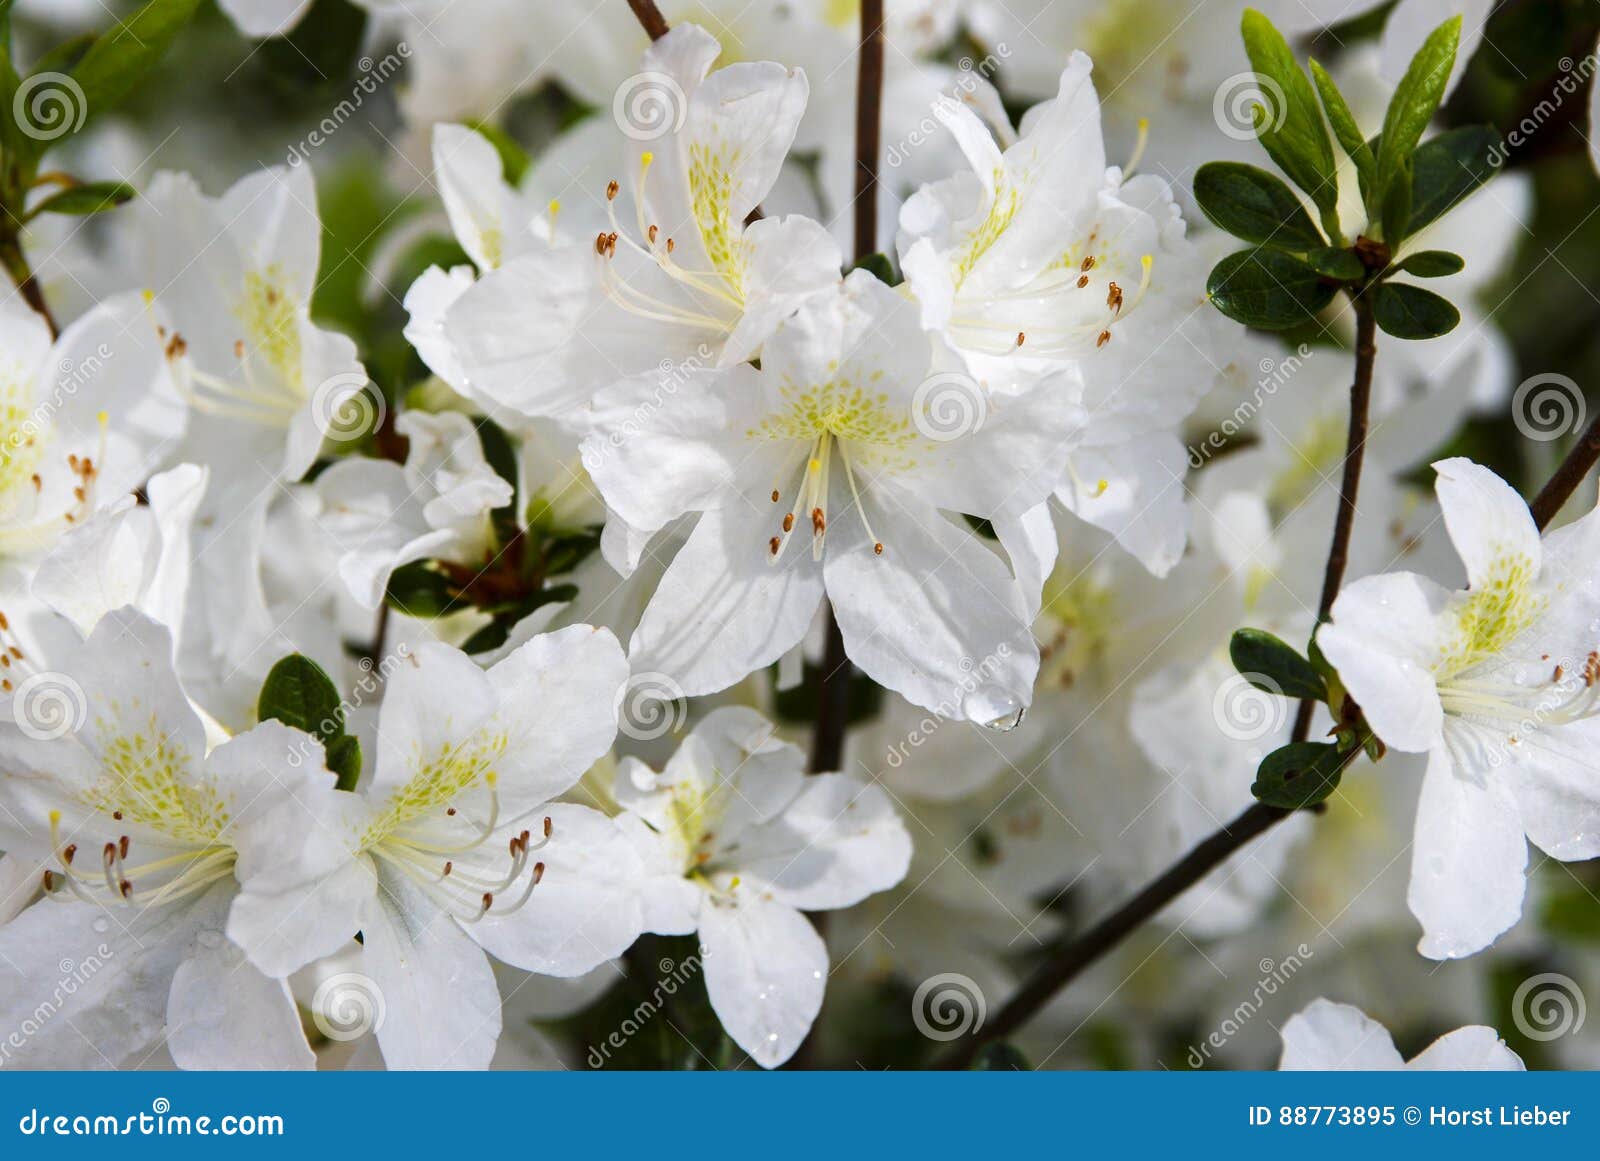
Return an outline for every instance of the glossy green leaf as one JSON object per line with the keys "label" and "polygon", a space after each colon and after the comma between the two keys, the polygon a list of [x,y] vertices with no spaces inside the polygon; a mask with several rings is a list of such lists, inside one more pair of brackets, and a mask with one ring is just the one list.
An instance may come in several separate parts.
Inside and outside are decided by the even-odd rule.
{"label": "glossy green leaf", "polygon": [[426,618],[442,616],[458,610],[461,606],[447,577],[424,562],[419,561],[402,565],[391,573],[385,595],[386,603],[395,610],[411,617]]}
{"label": "glossy green leaf", "polygon": [[1447,300],[1431,291],[1407,283],[1385,282],[1377,288],[1374,306],[1375,320],[1385,332],[1398,338],[1417,340],[1433,338],[1450,332],[1460,321],[1459,310]]}
{"label": "glossy green leaf", "polygon": [[1380,210],[1380,221],[1383,240],[1393,250],[1398,249],[1407,235],[1408,224],[1411,216],[1413,159],[1408,156],[1401,159],[1385,190]]}
{"label": "glossy green leaf", "polygon": [[109,181],[80,184],[60,191],[42,200],[29,212],[28,217],[46,213],[73,215],[90,215],[118,207],[138,195],[132,186],[121,182]]}
{"label": "glossy green leaf", "polygon": [[1363,198],[1367,198],[1376,173],[1376,158],[1346,102],[1332,79],[1315,59],[1310,59],[1308,65],[1323,108],[1336,140],[1355,166]]}
{"label": "glossy green leaf", "polygon": [[1413,156],[1412,205],[1406,233],[1412,235],[1442,216],[1496,173],[1503,141],[1497,131],[1487,126],[1475,125],[1455,128],[1434,136],[1417,147]]}
{"label": "glossy green leaf", "polygon": [[1310,662],[1291,646],[1273,634],[1259,629],[1247,628],[1235,631],[1230,641],[1230,657],[1237,671],[1244,676],[1258,689],[1296,699],[1326,700],[1327,692],[1324,680]]}
{"label": "glossy green leaf", "polygon": [[1219,262],[1209,276],[1207,288],[1209,299],[1223,314],[1246,325],[1268,330],[1282,330],[1308,322],[1333,299],[1337,287],[1304,261],[1277,250],[1259,248],[1232,255]]}
{"label": "glossy green leaf", "polygon": [[133,14],[116,22],[90,46],[69,75],[81,94],[86,118],[98,117],[117,104],[146,73],[155,66],[196,11],[200,0],[152,0]]}
{"label": "glossy green leaf", "polygon": [[258,720],[275,720],[304,731],[325,742],[344,734],[345,722],[342,701],[334,683],[316,662],[301,654],[292,654],[283,658],[272,667],[262,687],[258,701]]}
{"label": "glossy green leaf", "polygon": [[1320,208],[1331,211],[1337,201],[1337,184],[1333,153],[1313,89],[1286,40],[1263,14],[1250,8],[1242,16],[1241,29],[1247,54],[1261,84],[1263,101],[1256,109],[1257,137],[1272,159]]}
{"label": "glossy green leaf", "polygon": [[1399,265],[1399,269],[1418,277],[1429,278],[1443,277],[1457,273],[1464,269],[1465,261],[1460,255],[1447,251],[1437,250],[1417,251],[1405,257]]}
{"label": "glossy green leaf", "polygon": [[1289,810],[1301,809],[1323,801],[1337,788],[1347,761],[1335,744],[1318,742],[1290,743],[1270,753],[1260,762],[1251,792],[1263,804]]}
{"label": "glossy green leaf", "polygon": [[362,749],[358,737],[346,734],[331,739],[325,746],[325,761],[328,769],[336,775],[336,790],[355,791],[360,777],[362,761]]}
{"label": "glossy green leaf", "polygon": [[1259,167],[1236,162],[1212,162],[1201,166],[1194,178],[1194,195],[1201,209],[1214,224],[1245,241],[1298,252],[1323,247],[1327,244],[1298,196],[1279,177]]}
{"label": "glossy green leaf", "polygon": [[[1454,65],[1462,20],[1459,14],[1446,21],[1431,33],[1412,60],[1391,98],[1384,120],[1377,156],[1376,200],[1381,205],[1385,204],[1391,184],[1399,174],[1403,163],[1410,158],[1438,107]],[[1400,239],[1390,238],[1392,244]]]}
{"label": "glossy green leaf", "polygon": [[1359,258],[1348,249],[1326,247],[1306,252],[1304,256],[1306,262],[1320,273],[1328,277],[1347,282],[1359,281],[1366,276],[1366,269]]}

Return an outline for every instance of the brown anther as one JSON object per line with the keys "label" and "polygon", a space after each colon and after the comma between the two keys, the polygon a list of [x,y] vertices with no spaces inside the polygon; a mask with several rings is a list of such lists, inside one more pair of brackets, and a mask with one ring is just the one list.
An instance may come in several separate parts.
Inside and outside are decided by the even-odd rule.
{"label": "brown anther", "polygon": [[448,817],[454,817],[457,812],[456,808],[452,807],[448,807],[446,813]]}
{"label": "brown anther", "polygon": [[1123,292],[1115,281],[1110,281],[1108,289],[1107,304],[1113,311],[1120,312],[1123,304]]}
{"label": "brown anther", "polygon": [[1025,332],[1019,331],[1016,338],[1016,346],[1019,347],[1023,346],[1026,340]]}
{"label": "brown anther", "polygon": [[453,861],[446,861],[443,868],[443,876],[447,877],[453,872]]}
{"label": "brown anther", "polygon": [[[180,334],[174,333],[165,349],[165,354],[168,360],[174,360],[186,354],[187,348],[187,342]],[[239,348],[243,346],[241,341]]]}
{"label": "brown anther", "polygon": [[1552,675],[1552,682],[1560,682],[1564,674],[1564,666],[1557,664]]}
{"label": "brown anther", "polygon": [[482,897],[482,911],[486,913],[491,909],[494,901],[494,897],[493,893],[485,892]]}
{"label": "brown anther", "polygon": [[535,864],[533,872],[533,881],[534,885],[538,885],[542,880],[545,869],[545,865],[542,861]]}
{"label": "brown anther", "polygon": [[103,846],[102,858],[104,863],[111,865],[115,861],[117,853],[116,843],[108,842]]}
{"label": "brown anther", "polygon": [[113,812],[113,820],[120,821],[124,818],[123,814],[120,810]]}
{"label": "brown anther", "polygon": [[1098,336],[1096,340],[1096,349],[1103,347],[1111,338],[1111,334],[1110,330],[1103,330]]}
{"label": "brown anther", "polygon": [[36,491],[42,490],[42,477],[37,473],[33,473],[31,476],[31,480]]}
{"label": "brown anther", "polygon": [[776,556],[779,552],[782,545],[782,541],[781,537],[775,536],[769,540],[769,551],[771,555]]}
{"label": "brown anther", "polygon": [[118,845],[119,856],[124,859],[127,857],[130,845],[130,836],[124,835],[120,837]]}
{"label": "brown anther", "polygon": [[19,660],[21,660],[24,656],[24,652],[17,646],[13,645],[8,648],[9,654]]}
{"label": "brown anther", "polygon": [[236,339],[233,347],[234,351],[235,357],[239,359],[243,359],[246,352],[246,345],[242,339]]}
{"label": "brown anther", "polygon": [[11,658],[8,653],[0,656],[0,667],[10,668],[11,664]]}
{"label": "brown anther", "polygon": [[666,250],[669,255],[673,253],[675,249],[675,241],[669,236],[666,242]]}
{"label": "brown anther", "polygon": [[77,473],[79,467],[79,460],[76,454],[70,452],[67,457],[67,461],[70,469]]}
{"label": "brown anther", "polygon": [[608,201],[614,200],[618,194],[620,188],[619,183],[615,180],[610,180],[606,188],[606,197]]}
{"label": "brown anther", "polygon": [[655,244],[657,240],[659,229],[657,225],[651,224],[647,230],[648,239],[651,245]]}
{"label": "brown anther", "polygon": [[880,542],[875,542],[874,547],[875,555],[881,556],[884,551],[884,545]]}
{"label": "brown anther", "polygon": [[122,879],[119,883],[119,893],[123,899],[127,899],[131,897],[133,890],[133,885],[131,881],[127,879]]}
{"label": "brown anther", "polygon": [[77,844],[70,844],[61,851],[62,860],[65,864],[70,865],[74,859],[77,849]]}
{"label": "brown anther", "polygon": [[8,620],[3,612],[0,612],[0,631],[9,631],[9,624]]}
{"label": "brown anther", "polygon": [[779,503],[781,498],[779,490],[774,489],[771,494],[771,501],[774,503]]}
{"label": "brown anther", "polygon": [[49,870],[44,870],[42,879],[43,890],[47,893],[53,892],[54,888],[54,874]]}
{"label": "brown anther", "polygon": [[786,533],[792,531],[795,520],[792,512],[785,515],[782,524],[783,531]]}
{"label": "brown anther", "polygon": [[815,507],[811,513],[811,517],[814,533],[819,534],[824,533],[826,526],[826,520],[824,512],[821,507]]}
{"label": "brown anther", "polygon": [[7,693],[12,692],[13,688],[12,682],[8,679],[0,679],[0,689]]}
{"label": "brown anther", "polygon": [[603,231],[597,235],[595,246],[595,250],[598,255],[604,256],[606,252],[607,238],[607,233]]}
{"label": "brown anther", "polygon": [[1093,255],[1088,255],[1082,261],[1080,267],[1081,270],[1086,272],[1094,267],[1096,260]]}
{"label": "brown anther", "polygon": [[543,834],[546,839],[551,836],[553,828],[552,817],[546,816],[543,821]]}

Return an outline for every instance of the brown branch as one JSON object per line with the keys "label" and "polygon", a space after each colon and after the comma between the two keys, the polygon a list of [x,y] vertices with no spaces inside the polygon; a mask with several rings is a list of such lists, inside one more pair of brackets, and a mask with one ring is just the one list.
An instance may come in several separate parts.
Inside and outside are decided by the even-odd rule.
{"label": "brown branch", "polygon": [[854,230],[855,258],[858,262],[876,251],[877,182],[881,143],[881,107],[884,67],[884,0],[862,0],[856,129],[856,177],[854,201]]}
{"label": "brown branch", "polygon": [[671,28],[654,0],[627,0],[630,7],[652,41],[660,40]]}
{"label": "brown branch", "polygon": [[[967,1067],[984,1045],[1013,1032],[1034,1016],[1054,995],[1144,923],[1254,839],[1294,812],[1257,803],[1203,841],[1132,899],[1043,962],[990,1023],[954,1047],[937,1065],[950,1069]],[[1353,295],[1357,320],[1356,365],[1350,396],[1350,414],[1338,510],[1323,581],[1318,621],[1325,621],[1341,586],[1348,560],[1367,436],[1376,344],[1376,328],[1372,305],[1363,292]],[[1306,699],[1299,704],[1292,737],[1297,743],[1307,740],[1315,702]]]}
{"label": "brown branch", "polygon": [[1530,510],[1539,529],[1544,530],[1557,514],[1600,459],[1600,416],[1597,416],[1562,463],[1530,505]]}
{"label": "brown branch", "polygon": [[24,301],[43,318],[49,329],[52,339],[59,337],[59,328],[17,238],[13,235],[0,237],[0,262],[11,276]]}

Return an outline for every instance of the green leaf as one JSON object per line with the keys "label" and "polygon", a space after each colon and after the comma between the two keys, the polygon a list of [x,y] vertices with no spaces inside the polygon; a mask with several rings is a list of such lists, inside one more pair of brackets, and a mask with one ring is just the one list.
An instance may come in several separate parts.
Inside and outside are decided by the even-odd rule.
{"label": "green leaf", "polygon": [[384,599],[390,607],[408,616],[420,618],[438,617],[456,611],[462,607],[456,599],[448,578],[422,561],[404,564],[391,572]]}
{"label": "green leaf", "polygon": [[1256,779],[1251,788],[1252,794],[1264,804],[1288,810],[1302,809],[1325,800],[1337,788],[1347,761],[1335,744],[1321,742],[1289,743],[1268,754],[1258,766]]}
{"label": "green leaf", "polygon": [[63,190],[41,201],[27,215],[27,219],[45,213],[73,215],[90,215],[117,207],[137,196],[137,190],[123,182],[107,181],[80,184]]}
{"label": "green leaf", "polygon": [[1332,79],[1314,58],[1307,62],[1321,102],[1336,139],[1357,170],[1358,179],[1363,198],[1367,198],[1376,172],[1376,158],[1346,102]]}
{"label": "green leaf", "polygon": [[[1391,184],[1399,174],[1403,162],[1411,156],[1439,105],[1454,64],[1462,20],[1458,15],[1446,21],[1431,33],[1411,62],[1394,92],[1385,115],[1377,157],[1377,180],[1374,198],[1380,206],[1385,205]],[[1401,239],[1385,237],[1391,246]]]}
{"label": "green leaf", "polygon": [[1308,264],[1283,252],[1264,248],[1232,254],[1217,264],[1210,274],[1207,290],[1211,302],[1226,316],[1247,325],[1268,330],[1282,330],[1305,323],[1332,300],[1337,288]]}
{"label": "green leaf", "polygon": [[355,791],[361,773],[362,751],[359,738],[349,735],[342,735],[328,741],[325,747],[325,761],[327,768],[336,775],[335,789]]}
{"label": "green leaf", "polygon": [[98,117],[122,100],[134,86],[162,57],[198,7],[200,0],[151,0],[146,5],[96,39],[69,75],[81,92],[87,118]]}
{"label": "green leaf", "polygon": [[1261,168],[1237,162],[1212,162],[1201,166],[1194,178],[1194,195],[1201,209],[1212,222],[1242,240],[1292,251],[1303,251],[1324,247],[1326,243],[1298,196],[1281,179]]}
{"label": "green leaf", "polygon": [[1489,126],[1473,125],[1452,129],[1434,136],[1417,147],[1413,156],[1412,207],[1406,230],[1408,236],[1413,235],[1451,209],[1495,174],[1501,159],[1502,138]]}
{"label": "green leaf", "polygon": [[1460,321],[1459,311],[1446,299],[1430,291],[1406,283],[1384,282],[1377,288],[1374,309],[1376,321],[1385,332],[1398,338],[1415,340],[1433,338],[1450,332]]}
{"label": "green leaf", "polygon": [[290,654],[274,665],[263,684],[258,701],[258,720],[275,720],[307,732],[325,743],[344,734],[344,709],[336,686],[317,663],[301,654]]}
{"label": "green leaf", "polygon": [[898,286],[901,280],[888,256],[880,251],[862,257],[851,266],[850,270],[861,269],[869,271],[880,281],[891,287]]}
{"label": "green leaf", "polygon": [[366,11],[347,0],[316,0],[309,9],[286,35],[259,41],[254,50],[281,85],[292,85],[303,91],[329,87],[352,74],[364,42],[368,19]]}
{"label": "green leaf", "polygon": [[1392,251],[1397,250],[1404,240],[1411,215],[1413,170],[1413,159],[1408,156],[1401,160],[1384,193],[1380,213],[1380,226],[1384,241]]}
{"label": "green leaf", "polygon": [[1366,274],[1366,269],[1359,258],[1348,249],[1325,247],[1309,251],[1304,255],[1305,261],[1322,275],[1346,282],[1354,282],[1363,279]]}
{"label": "green leaf", "polygon": [[1248,679],[1252,685],[1267,692],[1297,699],[1327,700],[1327,689],[1323,678],[1307,659],[1280,638],[1263,630],[1246,628],[1235,631],[1230,641],[1230,657],[1237,671]]}
{"label": "green leaf", "polygon": [[1311,84],[1299,66],[1288,43],[1266,17],[1253,9],[1244,11],[1240,28],[1252,67],[1262,82],[1264,100],[1255,112],[1258,139],[1276,164],[1326,212],[1331,212],[1337,204],[1337,181],[1332,149]]}
{"label": "green leaf", "polygon": [[1443,277],[1457,273],[1464,269],[1464,259],[1459,255],[1448,251],[1436,250],[1428,250],[1411,253],[1401,261],[1398,268],[1417,277],[1430,278]]}

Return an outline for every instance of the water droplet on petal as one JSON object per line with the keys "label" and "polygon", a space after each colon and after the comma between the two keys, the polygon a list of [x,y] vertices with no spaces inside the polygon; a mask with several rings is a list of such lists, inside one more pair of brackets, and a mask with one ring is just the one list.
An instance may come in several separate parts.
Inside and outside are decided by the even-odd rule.
{"label": "water droplet on petal", "polygon": [[104,933],[110,930],[111,922],[108,917],[102,915],[96,917],[91,924],[93,930],[98,933]]}
{"label": "water droplet on petal", "polygon": [[1022,720],[1024,708],[1020,700],[997,685],[984,685],[968,696],[963,703],[963,710],[969,718],[982,724],[987,728],[1004,732],[1015,728]]}

